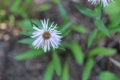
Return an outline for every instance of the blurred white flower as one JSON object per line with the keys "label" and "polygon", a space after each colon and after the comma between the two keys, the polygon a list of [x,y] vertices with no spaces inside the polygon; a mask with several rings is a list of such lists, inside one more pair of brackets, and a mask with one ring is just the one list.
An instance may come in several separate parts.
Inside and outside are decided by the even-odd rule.
{"label": "blurred white flower", "polygon": [[49,20],[44,20],[46,19],[42,20],[41,21],[41,26],[42,24],[41,28],[37,28],[34,24],[33,27],[34,31],[35,30],[32,35],[31,37],[36,39],[35,40],[33,43],[32,43],[34,47],[38,49],[39,48],[43,48],[44,52],[48,51],[52,48],[51,47],[54,49],[58,48],[58,46],[60,43],[62,36],[59,35],[61,34],[59,30],[58,32],[56,29],[57,24],[55,24],[52,22],[49,26]]}
{"label": "blurred white flower", "polygon": [[109,2],[112,2],[114,0],[88,0],[89,3],[90,1],[93,5],[98,4],[102,3],[101,4],[105,7],[108,6]]}

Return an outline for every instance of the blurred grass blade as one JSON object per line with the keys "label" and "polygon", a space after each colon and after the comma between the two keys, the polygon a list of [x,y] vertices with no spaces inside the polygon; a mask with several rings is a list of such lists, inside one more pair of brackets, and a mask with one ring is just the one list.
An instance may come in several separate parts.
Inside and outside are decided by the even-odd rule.
{"label": "blurred grass blade", "polygon": [[68,20],[68,15],[65,9],[64,7],[63,9],[63,7],[59,2],[58,7],[58,8],[60,12],[61,16],[66,23]]}
{"label": "blurred grass blade", "polygon": [[118,61],[112,58],[110,58],[110,61],[115,65],[120,68],[120,61]]}
{"label": "blurred grass blade", "polygon": [[51,7],[51,5],[47,4],[41,4],[43,5],[39,5],[37,8],[36,6],[34,10],[37,11],[42,11],[40,12],[45,11],[46,11],[50,9]]}
{"label": "blurred grass blade", "polygon": [[89,77],[94,64],[94,60],[92,59],[88,59],[86,65],[85,63],[85,68],[82,76],[82,80],[88,80]]}
{"label": "blurred grass blade", "polygon": [[20,32],[19,34],[27,36],[31,36],[33,32],[29,32],[31,31],[27,32]]}
{"label": "blurred grass blade", "polygon": [[62,73],[61,80],[69,80],[69,65],[67,61],[66,61],[64,65],[63,72]]}
{"label": "blurred grass blade", "polygon": [[31,0],[25,0],[26,3],[29,4],[33,1]]}
{"label": "blurred grass blade", "polygon": [[[9,0],[4,0],[4,4],[8,6],[11,6],[11,1]],[[1,9],[1,8],[0,7],[0,9]]]}
{"label": "blurred grass blade", "polygon": [[61,0],[50,0],[53,2],[57,4],[59,4]]}
{"label": "blurred grass blade", "polygon": [[109,31],[104,24],[100,19],[95,19],[95,24],[99,30],[101,30],[105,35],[109,37],[110,35]]}
{"label": "blurred grass blade", "polygon": [[53,80],[52,77],[53,77],[54,69],[54,64],[52,60],[48,65],[46,70],[44,74],[44,80]]}
{"label": "blurred grass blade", "polygon": [[73,55],[75,59],[79,64],[83,64],[84,56],[84,55],[81,48],[77,42],[73,41],[71,44],[71,49],[73,53]]}
{"label": "blurred grass blade", "polygon": [[85,34],[87,31],[85,27],[80,25],[78,26],[74,26],[73,29],[74,30],[81,33]]}
{"label": "blurred grass blade", "polygon": [[53,53],[53,59],[54,67],[56,72],[60,77],[61,73],[61,63],[59,57],[55,51]]}
{"label": "blurred grass blade", "polygon": [[119,27],[112,28],[110,29],[110,33],[115,33],[120,32],[120,27],[118,26]]}
{"label": "blurred grass blade", "polygon": [[13,12],[17,10],[18,10],[18,6],[20,5],[21,1],[22,0],[14,0],[10,8],[12,12],[13,10]]}
{"label": "blurred grass blade", "polygon": [[114,2],[109,4],[109,6],[104,8],[104,12],[109,16],[109,18],[111,21],[111,23],[114,19],[116,22],[118,18],[119,20],[120,15],[119,17],[120,9],[120,1],[119,0],[115,0]]}
{"label": "blurred grass blade", "polygon": [[110,56],[114,55],[116,52],[116,50],[111,48],[99,47],[97,48],[96,48],[90,51],[89,56],[89,57],[93,57],[93,56],[97,55]]}
{"label": "blurred grass blade", "polygon": [[32,25],[30,21],[31,20],[26,19],[17,24],[21,27],[21,28],[26,30],[30,31],[34,30],[32,29]]}
{"label": "blurred grass blade", "polygon": [[18,60],[24,60],[34,58],[39,56],[43,54],[43,52],[39,50],[29,50],[31,51],[27,51],[16,56],[15,59]]}
{"label": "blurred grass blade", "polygon": [[20,40],[17,42],[24,44],[32,44],[33,40],[32,38],[26,38],[21,40]]}
{"label": "blurred grass blade", "polygon": [[107,71],[103,71],[105,72],[101,72],[100,76],[100,80],[120,80],[120,77],[119,77],[112,73]]}
{"label": "blurred grass blade", "polygon": [[41,28],[41,24],[40,20],[32,19],[31,20],[32,27],[34,25]]}
{"label": "blurred grass blade", "polygon": [[81,7],[80,5],[75,7],[82,13],[87,16],[94,17],[96,15],[94,11],[87,8]]}
{"label": "blurred grass blade", "polygon": [[73,22],[68,22],[64,24],[58,29],[62,32],[60,33],[64,33],[65,34],[69,29],[72,23]]}
{"label": "blurred grass blade", "polygon": [[92,33],[89,35],[88,42],[88,47],[90,47],[93,41],[97,34],[97,29],[94,29]]}

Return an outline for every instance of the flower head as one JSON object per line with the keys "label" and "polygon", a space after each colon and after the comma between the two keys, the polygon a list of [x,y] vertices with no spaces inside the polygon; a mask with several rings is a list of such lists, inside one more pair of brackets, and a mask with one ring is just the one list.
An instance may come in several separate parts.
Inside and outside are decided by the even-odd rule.
{"label": "flower head", "polygon": [[95,5],[96,4],[100,4],[101,3],[104,7],[108,6],[109,2],[112,2],[114,0],[88,0],[88,2],[90,2]]}
{"label": "flower head", "polygon": [[44,52],[48,51],[52,48],[51,47],[54,49],[59,47],[58,46],[60,43],[62,36],[59,35],[61,34],[60,31],[57,31],[56,28],[57,25],[52,22],[53,23],[49,25],[49,20],[44,20],[46,19],[42,20],[41,21],[41,26],[42,24],[41,28],[37,28],[34,24],[33,27],[34,31],[35,30],[32,35],[32,36],[30,37],[35,38],[35,42],[34,40],[33,43],[32,43],[34,47],[38,49],[39,48],[43,48]]}

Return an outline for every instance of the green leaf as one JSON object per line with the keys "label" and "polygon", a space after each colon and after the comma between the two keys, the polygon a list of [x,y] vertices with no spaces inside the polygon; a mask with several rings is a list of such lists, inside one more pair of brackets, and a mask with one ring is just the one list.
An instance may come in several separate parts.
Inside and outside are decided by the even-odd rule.
{"label": "green leaf", "polygon": [[19,34],[27,36],[31,36],[33,32],[29,32],[31,31],[27,32],[20,32]]}
{"label": "green leaf", "polygon": [[28,4],[32,2],[32,0],[26,0],[24,1]]}
{"label": "green leaf", "polygon": [[11,6],[11,1],[9,0],[4,0],[4,4],[8,6]]}
{"label": "green leaf", "polygon": [[65,34],[69,29],[72,23],[70,22],[66,22],[68,23],[63,24],[59,29],[60,32]]}
{"label": "green leaf", "polygon": [[97,34],[97,29],[94,29],[92,33],[89,35],[88,42],[88,47],[90,47],[94,39]]}
{"label": "green leaf", "polygon": [[111,33],[115,33],[120,32],[120,27],[117,27],[110,30]]}
{"label": "green leaf", "polygon": [[88,59],[86,64],[85,67],[82,77],[82,80],[88,80],[89,77],[94,64],[94,60],[92,59]]}
{"label": "green leaf", "polygon": [[52,78],[54,71],[54,64],[52,60],[48,65],[46,70],[44,74],[44,80],[54,80]]}
{"label": "green leaf", "polygon": [[54,67],[56,71],[56,72],[60,77],[61,73],[61,63],[59,57],[55,51],[53,53],[53,59]]}
{"label": "green leaf", "polygon": [[116,19],[118,18],[119,20],[118,16],[119,17],[120,10],[120,6],[118,5],[120,5],[120,1],[119,0],[115,0],[115,1],[109,4],[109,6],[104,8],[104,12],[108,14],[106,15],[109,15],[109,18],[112,22],[112,20],[116,20],[117,21]]}
{"label": "green leaf", "polygon": [[21,28],[26,30],[30,31],[34,30],[32,29],[32,25],[30,21],[31,20],[26,20],[28,19],[24,20],[19,23],[18,23]]}
{"label": "green leaf", "polygon": [[32,44],[33,40],[32,38],[26,38],[21,40],[20,40],[17,42],[24,44]]}
{"label": "green leaf", "polygon": [[14,11],[13,12],[18,10],[18,6],[20,5],[21,1],[22,0],[14,0],[12,4],[10,9],[12,10],[10,11]]}
{"label": "green leaf", "polygon": [[66,23],[68,20],[68,15],[65,9],[64,7],[63,9],[63,7],[59,2],[58,7],[58,8],[60,12],[61,16]]}
{"label": "green leaf", "polygon": [[42,26],[40,21],[35,19],[31,19],[32,27],[34,25],[40,28],[42,27],[40,26]]}
{"label": "green leaf", "polygon": [[95,19],[95,24],[99,30],[101,30],[105,35],[109,37],[110,35],[109,31],[104,24],[100,19]]}
{"label": "green leaf", "polygon": [[27,51],[23,53],[16,56],[15,59],[18,60],[23,60],[30,59],[36,57],[37,57],[43,54],[43,52],[39,50],[29,50],[31,51]]}
{"label": "green leaf", "polygon": [[89,56],[92,57],[96,55],[111,56],[114,55],[116,52],[116,50],[111,48],[99,47],[97,48],[96,48],[90,51]]}
{"label": "green leaf", "polygon": [[109,29],[118,27],[120,23],[120,16],[117,17],[117,18],[111,21],[108,27]]}
{"label": "green leaf", "polygon": [[83,33],[83,34],[87,32],[86,28],[80,25],[81,26],[74,26],[73,29],[74,30],[78,32]]}
{"label": "green leaf", "polygon": [[87,8],[85,8],[79,5],[80,6],[76,6],[77,9],[82,13],[87,16],[94,17],[96,15],[94,11]]}
{"label": "green leaf", "polygon": [[60,2],[60,0],[50,0],[53,2],[57,4],[61,3]]}
{"label": "green leaf", "polygon": [[92,18],[96,18],[100,19],[101,18],[101,14],[102,6],[101,5],[97,5],[94,10],[95,17]]}
{"label": "green leaf", "polygon": [[119,77],[112,73],[107,71],[103,71],[105,72],[101,72],[100,76],[100,80],[120,80],[120,77]]}
{"label": "green leaf", "polygon": [[84,59],[84,55],[81,48],[77,42],[73,41],[71,44],[71,49],[73,53],[75,60],[80,64],[82,64]]}
{"label": "green leaf", "polygon": [[67,60],[64,65],[63,72],[62,73],[61,80],[69,80],[69,66]]}
{"label": "green leaf", "polygon": [[51,5],[47,4],[41,4],[43,5],[39,5],[37,8],[36,6],[34,10],[37,11],[45,11],[50,9],[51,7]]}

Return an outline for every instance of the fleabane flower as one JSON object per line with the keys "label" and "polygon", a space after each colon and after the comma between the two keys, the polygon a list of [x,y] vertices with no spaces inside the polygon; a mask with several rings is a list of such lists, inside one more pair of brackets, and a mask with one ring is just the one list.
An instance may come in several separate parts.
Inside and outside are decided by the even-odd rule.
{"label": "fleabane flower", "polygon": [[55,49],[58,48],[59,45],[61,41],[62,36],[60,36],[61,32],[57,30],[56,31],[57,26],[58,25],[53,23],[53,21],[50,25],[49,22],[48,18],[47,20],[43,19],[45,20],[41,20],[41,28],[39,28],[34,25],[33,26],[34,31],[35,30],[32,35],[31,37],[35,39],[32,44],[33,44],[34,47],[38,49],[39,48],[41,48],[45,51],[44,52],[50,51],[51,48]]}
{"label": "fleabane flower", "polygon": [[104,7],[108,6],[109,3],[113,1],[114,0],[88,0],[88,2],[90,2],[94,5],[98,4],[102,4]]}

